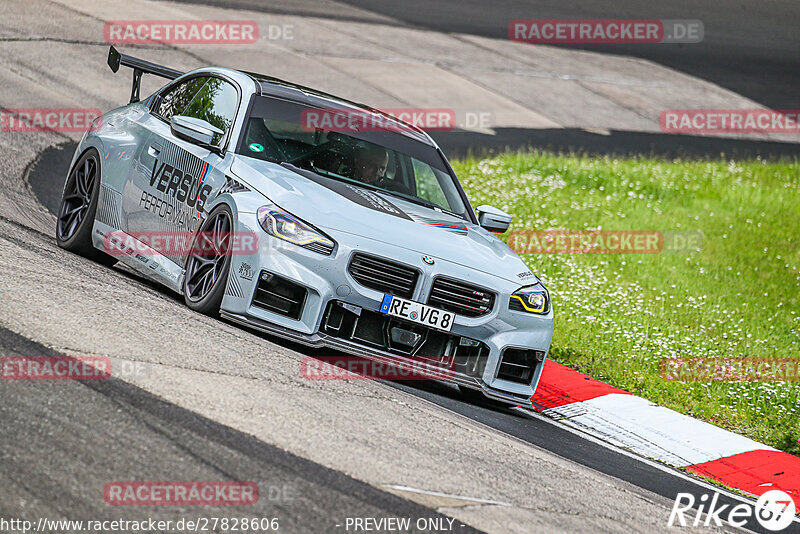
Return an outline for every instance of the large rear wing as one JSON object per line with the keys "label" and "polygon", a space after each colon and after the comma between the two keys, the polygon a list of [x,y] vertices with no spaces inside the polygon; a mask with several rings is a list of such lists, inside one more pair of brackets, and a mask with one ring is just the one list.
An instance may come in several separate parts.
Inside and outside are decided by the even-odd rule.
{"label": "large rear wing", "polygon": [[183,72],[124,54],[119,53],[112,45],[109,50],[108,61],[108,65],[114,73],[118,72],[120,66],[125,66],[133,69],[133,77],[130,103],[140,102],[140,92],[141,78],[144,73],[151,74],[172,80],[184,74]]}

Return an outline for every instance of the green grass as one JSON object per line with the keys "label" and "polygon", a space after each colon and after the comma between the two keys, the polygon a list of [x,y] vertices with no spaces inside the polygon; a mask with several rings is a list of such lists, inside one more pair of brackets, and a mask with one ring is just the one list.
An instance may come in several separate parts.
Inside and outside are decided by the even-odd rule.
{"label": "green grass", "polygon": [[555,331],[550,358],[675,410],[697,417],[793,454],[800,454],[800,381],[777,382],[671,381],[663,379],[658,364],[667,357],[800,358],[800,162],[665,161],[645,158],[602,158],[534,153],[507,153],[490,159],[470,158],[453,164],[474,205],[490,203],[515,215],[511,231],[558,229],[649,230],[703,233],[702,247],[690,251],[632,255],[588,254],[526,254],[521,256],[550,289],[555,312]]}

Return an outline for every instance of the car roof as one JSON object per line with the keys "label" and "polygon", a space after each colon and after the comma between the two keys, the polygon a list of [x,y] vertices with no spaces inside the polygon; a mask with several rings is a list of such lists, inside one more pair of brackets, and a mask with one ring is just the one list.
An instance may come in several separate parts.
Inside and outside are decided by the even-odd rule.
{"label": "car roof", "polygon": [[380,115],[388,120],[405,127],[397,130],[397,133],[424,143],[432,147],[438,147],[426,132],[414,125],[406,122],[380,110],[366,105],[348,100],[328,93],[270,76],[247,72],[243,72],[256,82],[261,96],[268,96],[281,98],[316,107],[327,108],[334,106],[338,108],[351,108],[358,111],[362,111]]}

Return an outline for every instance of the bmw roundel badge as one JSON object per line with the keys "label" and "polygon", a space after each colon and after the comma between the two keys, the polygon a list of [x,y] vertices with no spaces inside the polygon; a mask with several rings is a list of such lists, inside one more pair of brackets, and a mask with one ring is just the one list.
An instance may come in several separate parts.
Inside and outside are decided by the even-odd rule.
{"label": "bmw roundel badge", "polygon": [[422,257],[423,262],[429,265],[433,265],[435,262],[433,258],[429,256],[426,255]]}

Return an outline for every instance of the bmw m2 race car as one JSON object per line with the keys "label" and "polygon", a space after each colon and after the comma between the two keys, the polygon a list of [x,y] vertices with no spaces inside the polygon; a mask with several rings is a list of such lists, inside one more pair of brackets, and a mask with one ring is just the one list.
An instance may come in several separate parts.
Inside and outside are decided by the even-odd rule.
{"label": "bmw m2 race car", "polygon": [[[121,54],[112,47],[107,61],[115,73],[122,65],[134,69],[130,104],[100,116],[79,143],[66,179],[57,220],[57,243],[63,248],[110,264],[118,261],[183,295],[189,308],[308,345],[323,346],[393,365],[423,366],[432,376],[457,383],[465,395],[524,405],[535,391],[551,341],[554,321],[548,291],[515,253],[491,232],[506,232],[512,217],[493,206],[479,206],[476,215],[444,153],[424,131],[375,109],[271,77],[222,68],[202,68],[186,73]],[[141,102],[139,96],[142,74],[153,74],[172,81]],[[175,246],[181,233],[190,235],[192,247]]]}

